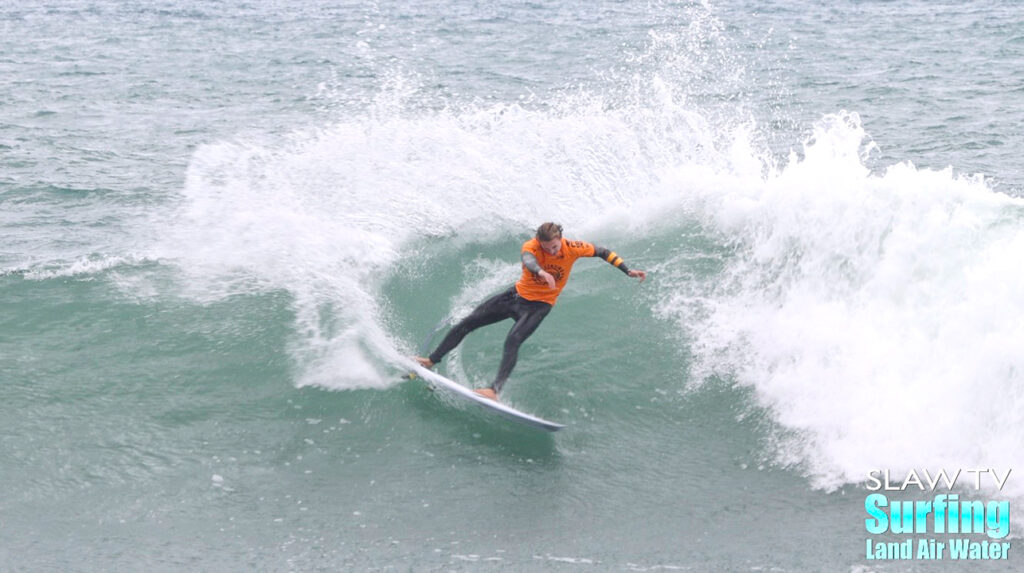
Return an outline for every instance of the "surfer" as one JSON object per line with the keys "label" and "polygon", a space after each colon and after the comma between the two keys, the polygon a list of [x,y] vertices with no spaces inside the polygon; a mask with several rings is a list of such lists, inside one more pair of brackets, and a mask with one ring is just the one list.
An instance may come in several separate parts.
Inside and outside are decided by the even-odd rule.
{"label": "surfer", "polygon": [[510,318],[516,320],[505,340],[502,360],[495,380],[489,388],[475,389],[476,393],[495,400],[516,363],[520,346],[536,329],[552,308],[566,283],[573,265],[579,257],[600,257],[626,274],[643,282],[646,278],[646,272],[628,268],[616,253],[584,241],[568,240],[562,237],[562,226],[552,222],[546,222],[539,227],[534,238],[524,243],[521,250],[522,276],[512,287],[486,300],[451,329],[435,350],[428,357],[415,357],[416,361],[425,368],[430,368],[439,363],[445,355],[457,346],[467,334],[478,328]]}

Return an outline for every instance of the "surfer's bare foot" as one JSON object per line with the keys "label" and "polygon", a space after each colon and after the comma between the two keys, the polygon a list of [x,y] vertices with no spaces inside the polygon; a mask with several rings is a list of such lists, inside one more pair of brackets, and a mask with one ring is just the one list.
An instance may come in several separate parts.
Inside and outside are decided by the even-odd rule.
{"label": "surfer's bare foot", "polygon": [[436,364],[428,358],[421,357],[413,357],[415,361],[423,367],[429,369],[431,368]]}
{"label": "surfer's bare foot", "polygon": [[480,389],[475,389],[474,392],[484,397],[492,400],[497,401],[497,395],[495,391],[491,388],[482,388]]}

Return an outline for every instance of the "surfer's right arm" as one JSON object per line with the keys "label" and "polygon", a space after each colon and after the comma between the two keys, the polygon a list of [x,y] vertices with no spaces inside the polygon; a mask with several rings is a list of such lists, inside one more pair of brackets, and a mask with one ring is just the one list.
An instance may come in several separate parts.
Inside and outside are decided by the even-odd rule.
{"label": "surfer's right arm", "polygon": [[549,288],[555,288],[555,279],[551,274],[541,268],[536,256],[531,251],[523,251],[521,257],[522,263],[525,268],[534,274],[542,278],[547,284]]}

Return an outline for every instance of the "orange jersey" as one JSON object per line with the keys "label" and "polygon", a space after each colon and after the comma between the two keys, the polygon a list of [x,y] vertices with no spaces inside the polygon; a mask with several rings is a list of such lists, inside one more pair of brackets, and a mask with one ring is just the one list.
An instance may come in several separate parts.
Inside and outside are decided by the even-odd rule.
{"label": "orange jersey", "polygon": [[539,301],[554,305],[557,299],[567,282],[573,265],[579,257],[595,257],[595,246],[588,242],[561,239],[561,247],[558,255],[550,255],[542,249],[539,241],[535,237],[523,244],[521,252],[529,252],[535,256],[541,268],[549,273],[554,277],[556,285],[554,289],[548,287],[547,283],[539,276],[534,274],[524,266],[522,276],[515,286],[517,293],[525,299],[532,301]]}

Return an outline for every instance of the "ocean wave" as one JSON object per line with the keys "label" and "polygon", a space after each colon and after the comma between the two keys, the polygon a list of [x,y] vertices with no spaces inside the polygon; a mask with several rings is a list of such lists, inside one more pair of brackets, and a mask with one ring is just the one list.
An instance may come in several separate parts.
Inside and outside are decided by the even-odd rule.
{"label": "ocean wave", "polygon": [[1014,256],[1024,245],[1024,201],[994,192],[982,177],[955,176],[951,170],[920,170],[905,161],[874,175],[864,164],[873,147],[854,113],[824,117],[798,157],[762,182],[724,182],[719,188],[702,190],[692,202],[707,229],[731,250],[723,271],[697,296],[669,291],[658,312],[686,328],[698,359],[695,384],[717,375],[752,388],[758,405],[768,410],[779,425],[773,454],[780,463],[802,467],[816,485],[829,489],[863,480],[867,468],[890,467],[895,471],[923,467],[1017,467],[1024,447],[1024,395],[1019,391],[1024,364],[1018,349],[1024,338],[1017,316],[1024,312],[1024,283]]}

